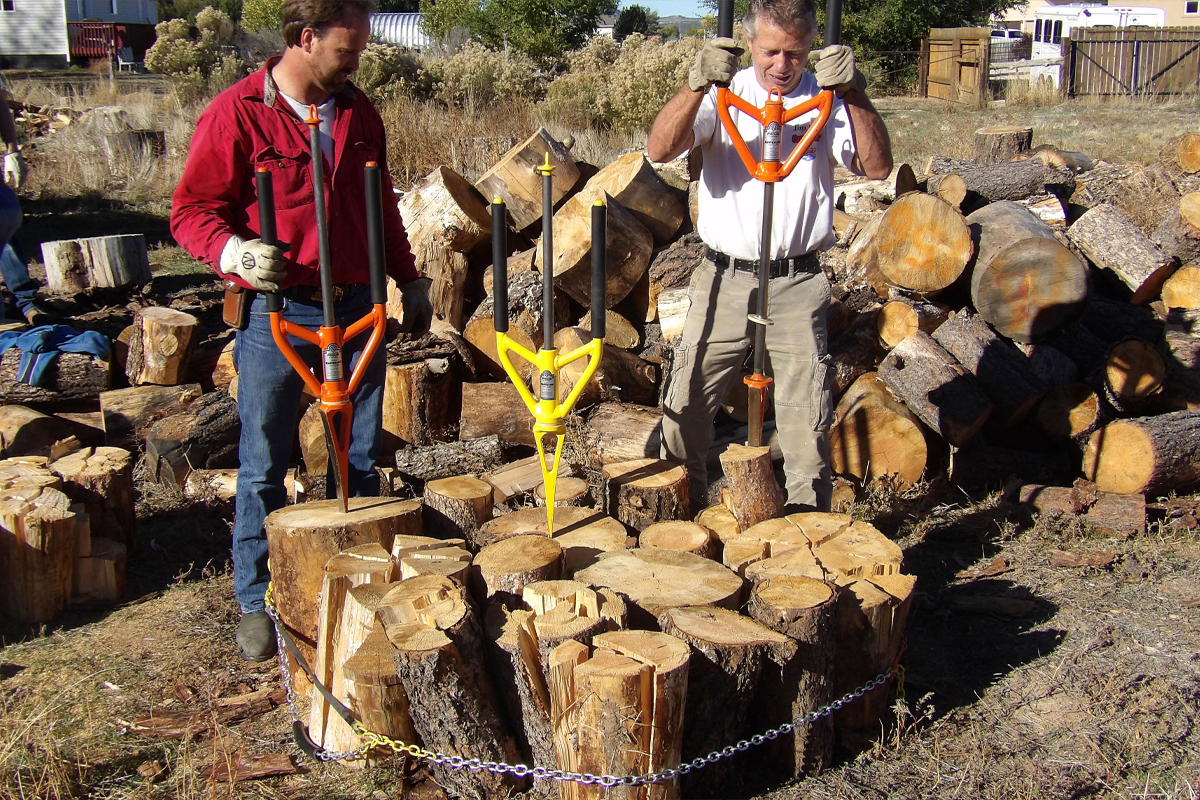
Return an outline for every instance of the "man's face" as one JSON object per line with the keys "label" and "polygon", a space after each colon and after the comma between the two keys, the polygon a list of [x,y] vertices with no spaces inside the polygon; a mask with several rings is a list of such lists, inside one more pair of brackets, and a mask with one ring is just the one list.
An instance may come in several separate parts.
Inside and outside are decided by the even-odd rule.
{"label": "man's face", "polygon": [[343,19],[328,28],[319,35],[311,29],[305,29],[301,35],[301,45],[308,57],[307,63],[313,82],[332,95],[343,89],[350,75],[358,69],[360,55],[366,47],[369,36],[369,16],[363,13],[348,12]]}
{"label": "man's face", "polygon": [[757,80],[763,88],[768,90],[775,88],[785,95],[797,87],[802,76],[814,37],[812,32],[801,35],[778,27],[769,17],[761,16],[757,23],[756,36],[748,41]]}

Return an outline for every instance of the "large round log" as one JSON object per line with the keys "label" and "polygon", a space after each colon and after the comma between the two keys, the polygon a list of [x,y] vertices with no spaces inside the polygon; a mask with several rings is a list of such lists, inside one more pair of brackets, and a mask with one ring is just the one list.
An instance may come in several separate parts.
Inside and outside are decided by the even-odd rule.
{"label": "large round log", "polygon": [[1014,157],[1024,153],[1032,147],[1033,128],[1029,127],[1010,125],[995,125],[977,129],[974,133],[974,160],[980,164],[1000,164],[1012,161]]}
{"label": "large round log", "polygon": [[918,292],[935,292],[950,286],[961,275],[973,252],[970,233],[960,213],[939,198],[919,193],[912,193],[898,199],[887,209],[872,242],[876,255],[876,264],[879,271],[889,283]]}
{"label": "large round log", "polygon": [[1000,164],[983,165],[933,155],[925,172],[930,175],[953,174],[959,176],[968,190],[990,201],[1007,200],[1020,200],[1039,195],[1051,194],[1065,198],[1072,196],[1076,186],[1074,171],[1068,167],[1044,163],[1042,159],[1033,158]]}
{"label": "large round log", "polygon": [[639,531],[644,529],[655,522],[688,518],[688,491],[689,481],[686,469],[681,465],[657,459],[639,459],[632,461],[608,464],[603,467],[605,509],[610,516]]}
{"label": "large round log", "polygon": [[46,267],[48,289],[55,292],[74,294],[91,287],[108,287],[117,288],[145,283],[152,279],[144,234],[124,234],[120,235],[43,242],[41,246],[42,260]]}
{"label": "large round log", "polygon": [[562,573],[563,549],[557,542],[545,536],[522,535],[505,539],[484,547],[474,559],[471,569],[473,592],[482,606],[487,601],[499,602],[510,608],[518,607],[524,586],[530,583],[558,579]]}
{"label": "large round log", "polygon": [[1105,203],[1091,208],[1068,228],[1067,234],[1072,243],[1099,268],[1111,272],[1127,286],[1131,293],[1130,302],[1135,305],[1145,305],[1158,298],[1163,284],[1177,268],[1178,262],[1160,249],[1113,205]]}
{"label": "large round log", "polygon": [[[589,493],[589,485],[585,479],[573,477],[560,477],[555,486],[555,507],[569,506],[578,507],[589,507],[591,503]],[[545,507],[547,503],[545,482],[538,484],[533,493],[534,502],[536,506]]]}
{"label": "large round log", "polygon": [[463,475],[426,482],[423,497],[425,507],[423,521],[427,532],[437,538],[462,538],[475,550],[479,550],[478,532],[480,527],[492,517],[493,502],[491,485],[471,475]]}
{"label": "large round log", "polygon": [[514,229],[524,229],[541,218],[542,208],[542,178],[535,168],[542,166],[548,154],[554,169],[552,173],[552,200],[555,204],[569,193],[579,179],[580,173],[567,148],[557,141],[542,127],[525,141],[515,146],[475,182],[475,186],[487,201],[499,196],[504,202]]}
{"label": "large round log", "polygon": [[713,558],[714,544],[713,537],[709,530],[694,522],[676,521],[654,523],[641,532],[638,539],[639,547],[665,549],[691,553],[707,558]]}
{"label": "large round log", "polygon": [[1157,496],[1176,489],[1185,489],[1200,482],[1200,411],[1179,411],[1152,417],[1144,417],[1115,421],[1093,433],[1084,452],[1083,472],[1101,491],[1144,494],[1148,496]]}
{"label": "large round log", "polygon": [[618,202],[643,224],[653,236],[656,245],[661,246],[669,242],[679,229],[684,217],[684,208],[675,191],[666,185],[654,170],[644,154],[639,151],[620,156],[602,169],[588,181],[585,188],[600,188]]}
{"label": "large round log", "polygon": [[862,375],[842,396],[835,410],[830,435],[830,444],[833,472],[866,482],[883,475],[895,474],[903,486],[911,485],[921,478],[928,462],[929,453],[924,428],[915,414],[891,394],[875,372]]}
{"label": "large round log", "polygon": [[1031,413],[1048,389],[1034,373],[1025,355],[1010,343],[1000,338],[980,316],[963,311],[953,315],[933,333],[933,338],[975,377],[995,406],[995,416],[1008,426],[1016,425]]}

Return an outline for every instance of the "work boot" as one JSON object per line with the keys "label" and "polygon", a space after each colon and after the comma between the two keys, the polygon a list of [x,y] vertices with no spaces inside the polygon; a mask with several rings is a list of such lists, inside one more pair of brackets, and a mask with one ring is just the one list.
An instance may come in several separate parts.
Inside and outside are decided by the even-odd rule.
{"label": "work boot", "polygon": [[242,614],[236,638],[243,657],[248,660],[258,662],[269,660],[277,654],[277,644],[273,621],[265,611]]}
{"label": "work boot", "polygon": [[52,324],[55,320],[54,316],[45,309],[36,304],[32,304],[21,310],[23,315],[31,326],[36,327]]}

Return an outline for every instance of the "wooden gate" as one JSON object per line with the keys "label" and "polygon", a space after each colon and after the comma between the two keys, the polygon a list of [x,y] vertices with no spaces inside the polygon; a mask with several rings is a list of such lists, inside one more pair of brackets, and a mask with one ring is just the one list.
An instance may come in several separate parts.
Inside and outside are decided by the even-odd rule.
{"label": "wooden gate", "polygon": [[980,107],[988,100],[991,28],[935,28],[930,30],[929,38],[922,40],[919,95]]}
{"label": "wooden gate", "polygon": [[1063,60],[1060,85],[1068,96],[1179,94],[1197,91],[1200,77],[1200,27],[1150,28],[1141,27],[1125,28],[1097,27],[1076,30],[1077,38],[1062,38]]}

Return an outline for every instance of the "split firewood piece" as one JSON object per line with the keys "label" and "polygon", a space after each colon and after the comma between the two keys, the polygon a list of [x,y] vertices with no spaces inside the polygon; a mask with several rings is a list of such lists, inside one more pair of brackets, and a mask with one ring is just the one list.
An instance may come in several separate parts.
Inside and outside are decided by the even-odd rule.
{"label": "split firewood piece", "polygon": [[[605,332],[604,341],[605,345],[627,350],[635,350],[639,348],[641,341],[641,337],[638,331],[630,321],[620,314],[608,308],[605,313]],[[592,313],[590,309],[579,322],[576,326],[590,332]]]}
{"label": "split firewood piece", "polygon": [[459,439],[466,440],[497,434],[503,443],[535,446],[533,431],[534,418],[529,412],[515,387],[510,382],[498,383],[462,383],[462,407],[459,428]]}
{"label": "split firewood piece", "polygon": [[[565,642],[553,650],[546,662],[548,677],[547,683],[551,701],[551,724],[555,758],[558,769],[575,772],[580,770],[578,741],[579,708],[575,694],[575,669],[590,658],[588,646],[574,640]],[[581,785],[565,781],[559,784],[559,796],[561,800],[582,800],[586,791]]]}
{"label": "split firewood piece", "polygon": [[50,470],[48,458],[39,456],[24,456],[0,460],[0,490],[45,488],[52,488],[65,491],[61,476]]}
{"label": "split firewood piece", "polygon": [[[691,651],[688,673],[688,692],[683,725],[684,737],[681,757],[685,761],[708,754],[742,738],[746,733],[747,719],[761,675],[769,659],[782,667],[796,655],[797,645],[790,638],[731,610],[707,608],[673,608],[663,613],[658,620],[663,631],[687,643]],[[710,766],[699,775],[685,777],[681,785],[684,793],[699,792],[721,794],[738,788],[736,776],[746,765],[734,757]]]}
{"label": "split firewood piece", "polygon": [[1097,267],[1111,272],[1131,290],[1130,302],[1135,305],[1145,305],[1158,298],[1163,284],[1177,268],[1178,262],[1159,248],[1114,206],[1106,203],[1088,210],[1066,230],[1068,238]]}
{"label": "split firewood piece", "polygon": [[[528,764],[551,768],[555,762],[549,687],[546,672],[543,668],[534,625],[535,613],[521,609],[511,610],[500,602],[492,602],[487,608],[484,627],[491,649],[491,660],[496,691],[510,721],[518,744]],[[533,788],[535,795],[547,795],[555,789],[546,782],[537,782]]]}
{"label": "split firewood piece", "polygon": [[808,548],[798,548],[780,555],[775,555],[744,566],[744,577],[753,585],[765,580],[769,580],[779,577],[805,577],[821,580],[829,578],[829,573],[820,563]]}
{"label": "split firewood piece", "polygon": [[1181,264],[1189,264],[1200,260],[1200,192],[1192,192],[1183,196],[1175,208],[1166,216],[1153,234],[1153,241],[1166,255],[1175,257]]}
{"label": "split firewood piece", "polygon": [[398,570],[398,579],[403,580],[420,575],[437,575],[451,579],[460,585],[466,585],[473,556],[465,547],[465,542],[461,539],[440,540],[429,537],[419,537],[397,536],[393,544],[392,554]]}
{"label": "split firewood piece", "polygon": [[[856,688],[890,668],[900,647],[916,580],[913,576],[899,574],[849,582],[838,593],[836,624],[837,628],[833,674],[834,696],[840,696]],[[888,707],[888,684],[874,690],[835,713],[835,726],[840,740],[850,749],[859,750],[878,738],[881,717]]]}
{"label": "split firewood piece", "polygon": [[52,445],[64,437],[61,422],[53,417],[19,405],[0,405],[0,457],[8,457],[30,455],[49,455]]}
{"label": "split firewood piece", "polygon": [[1181,194],[1169,171],[1160,164],[1156,164],[1137,170],[1120,182],[1110,196],[1110,201],[1146,235],[1153,236],[1156,229],[1178,204]]}
{"label": "split firewood piece", "polygon": [[130,342],[126,366],[126,374],[131,384],[179,385],[186,379],[190,360],[197,336],[199,321],[193,315],[170,308],[151,306],[136,311],[134,318],[134,329]]}
{"label": "split firewood piece", "polygon": [[1177,173],[1187,175],[1194,175],[1200,171],[1200,133],[1190,132],[1173,137],[1165,142],[1159,150],[1159,161]]}
{"label": "split firewood piece", "polygon": [[422,446],[447,438],[444,432],[453,421],[449,414],[452,396],[460,385],[453,378],[449,358],[423,358],[413,363],[389,364],[386,368],[382,421],[382,427],[392,449],[399,447],[401,442]]}
{"label": "split firewood piece", "polygon": [[50,404],[76,400],[93,400],[108,390],[111,384],[112,368],[109,361],[96,358],[89,354],[77,353],[60,353],[48,368],[43,378],[44,386],[34,386],[19,380],[22,352],[16,347],[7,349],[0,357],[0,403],[9,404],[39,403]]}
{"label": "split firewood piece", "polygon": [[[509,338],[532,352],[538,352],[543,342],[543,294],[540,273],[535,271],[524,271],[510,274],[508,288]],[[507,375],[499,360],[494,325],[494,299],[490,294],[475,310],[463,331],[463,338],[469,345],[477,366],[499,379],[507,380]],[[555,290],[554,295],[554,320],[563,320],[569,316],[569,302],[565,293]]]}
{"label": "split firewood piece", "polygon": [[89,517],[92,534],[119,542],[131,551],[137,546],[135,502],[133,487],[133,474],[134,458],[127,450],[114,447],[83,448],[51,463],[48,468],[62,479],[64,491],[76,502],[83,503]]}
{"label": "split firewood piece", "polygon": [[75,294],[91,287],[106,287],[117,288],[142,284],[151,280],[151,273],[144,234],[124,234],[119,235],[52,241],[41,243],[42,261],[46,266],[47,285],[50,291]]}
{"label": "split firewood piece", "polygon": [[522,605],[536,615],[533,621],[539,650],[545,664],[551,651],[569,638],[590,645],[593,637],[601,633],[626,628],[627,608],[622,600],[610,589],[594,590],[579,582],[571,580],[551,580],[529,583],[522,591]]}
{"label": "split firewood piece", "polygon": [[180,413],[159,421],[151,427],[145,440],[146,459],[151,478],[156,482],[182,488],[186,483],[189,473],[195,469],[210,469],[237,466],[241,427],[236,402],[223,392],[210,392],[194,400]]}
{"label": "split firewood piece", "polygon": [[1006,163],[1013,160],[1013,158],[1030,150],[1032,146],[1033,128],[1029,127],[1009,125],[995,125],[979,129],[974,132],[974,160],[980,164],[997,164]]}
{"label": "split firewood piece", "polygon": [[881,363],[878,372],[880,380],[914,412],[920,420],[955,446],[960,446],[970,440],[984,424],[994,407],[976,386],[973,376],[928,334],[918,331],[896,346]]}
{"label": "split firewood piece", "polygon": [[[762,727],[774,728],[822,707],[833,699],[832,691],[836,628],[837,588],[828,582],[810,577],[780,576],[758,582],[751,593],[748,610],[751,617],[767,627],[790,638],[797,647],[795,656],[784,664],[782,670],[768,670],[763,674],[755,717]],[[830,717],[796,728],[791,735],[766,744],[765,760],[770,769],[787,780],[818,772],[831,764],[833,752],[833,725]]]}
{"label": "split firewood piece", "polygon": [[524,586],[533,582],[558,579],[562,575],[563,549],[555,540],[540,535],[523,535],[509,538],[484,547],[474,559],[470,572],[472,589],[481,605],[486,601],[500,602],[510,608],[518,606]]}
{"label": "split firewood piece", "polygon": [[1117,408],[1129,408],[1145,401],[1159,392],[1162,388],[1167,376],[1167,367],[1164,358],[1152,343],[1139,339],[1129,339],[1116,345],[1110,350],[1105,364],[1104,377],[1105,390]]}
{"label": "split firewood piece", "polygon": [[215,390],[227,389],[237,375],[236,365],[233,358],[233,352],[236,341],[232,338],[224,347],[220,353],[212,371],[210,379]]}
{"label": "split firewood piece", "polygon": [[459,476],[429,481],[425,486],[423,498],[425,507],[423,514],[425,530],[437,538],[464,538],[470,548],[479,549],[478,533],[480,526],[492,518],[493,501],[491,484],[471,475]]}
{"label": "split firewood piece", "polygon": [[[530,494],[544,481],[543,467],[544,463],[537,454],[506,464],[483,473],[480,477],[492,486],[493,502],[498,505],[506,503],[515,498],[520,498]],[[568,464],[560,462],[560,480],[572,472]],[[526,412],[526,418],[532,421],[533,417]]]}
{"label": "split firewood piece", "polygon": [[[368,731],[407,743],[415,743],[417,738],[411,721],[407,694],[396,671],[395,650],[380,626],[376,626],[368,634],[362,643],[342,665],[349,708]],[[390,751],[384,751],[384,755],[391,755]]]}
{"label": "split firewood piece", "polygon": [[[627,536],[625,528],[620,522],[593,509],[562,507],[555,510],[554,541],[562,547],[564,555],[563,576],[569,578],[577,571],[593,564],[601,553],[626,549]],[[546,508],[527,508],[495,518],[484,525],[480,532],[480,541],[484,546],[517,536],[528,535],[549,536]]]}
{"label": "split firewood piece", "polygon": [[862,225],[849,247],[847,254],[847,265],[850,283],[866,285],[872,289],[882,298],[886,298],[889,293],[888,281],[880,272],[878,266],[878,255],[874,243],[883,219],[883,213],[876,213]]}
{"label": "split firewood piece", "polygon": [[893,197],[899,197],[912,191],[917,191],[919,183],[913,168],[909,163],[902,163],[897,169],[894,187]]}
{"label": "split firewood piece", "polygon": [[[805,575],[816,562],[809,553],[813,547],[830,539],[853,522],[849,515],[820,512],[807,512],[762,522],[726,542],[723,564],[746,577],[751,566],[765,560],[780,559],[771,565],[773,571],[781,568],[789,574],[799,571]],[[781,560],[795,556],[788,563]]]}
{"label": "split firewood piece", "polygon": [[491,223],[487,201],[478,191],[452,169],[441,165],[405,193],[398,204],[418,271],[433,282],[429,292],[435,315],[457,330],[462,330],[467,267],[466,253],[490,235]]}
{"label": "split firewood piece", "polygon": [[966,310],[954,314],[933,333],[933,339],[939,344],[963,367],[973,375],[995,406],[994,415],[1008,426],[1016,425],[1032,412],[1048,389],[1034,373],[1024,353],[998,336],[981,317]]}
{"label": "split firewood piece", "polygon": [[695,517],[695,522],[709,531],[716,547],[712,556],[715,560],[720,560],[720,550],[726,542],[741,532],[735,516],[722,502],[701,510]]}
{"label": "split firewood piece", "polygon": [[1164,282],[1161,294],[1162,300],[1167,307],[1173,309],[1193,309],[1200,308],[1200,266],[1188,265],[1181,268]]}
{"label": "split firewood piece", "polygon": [[649,458],[609,464],[603,466],[605,509],[610,516],[639,531],[658,521],[685,519],[688,515],[688,472],[683,466],[669,461]]}
{"label": "split firewood piece", "polygon": [[1175,489],[1184,489],[1200,482],[1200,411],[1178,411],[1157,416],[1118,420],[1111,423],[1093,433],[1084,452],[1083,475],[1102,491],[1144,495],[1155,497]]}
{"label": "split firewood piece", "polygon": [[666,245],[675,235],[683,221],[685,211],[682,203],[675,192],[663,182],[641,151],[620,156],[587,181],[585,189],[601,189],[617,201],[645,226],[653,237],[656,246]]}
{"label": "split firewood piece", "polygon": [[302,415],[298,427],[298,434],[302,458],[307,474],[317,476],[326,476],[329,463],[329,456],[323,417],[318,404],[313,402]]}
{"label": "split firewood piece", "polygon": [[160,420],[180,413],[194,400],[202,396],[200,384],[187,384],[180,386],[137,386],[124,389],[103,392],[99,397],[105,433],[105,444],[133,451],[139,450],[151,427]]}
{"label": "split firewood piece", "polygon": [[[1044,486],[1035,484],[1027,484],[1021,487],[1018,498],[1020,503],[1044,515],[1055,515],[1066,519],[1077,518],[1091,529],[1111,535],[1129,536],[1145,532],[1147,523],[1145,496],[1137,493],[1127,494],[1098,491],[1091,484],[1081,487]],[[1087,483],[1080,479],[1079,484]]]}
{"label": "split firewood piece", "polygon": [[730,509],[737,521],[740,529],[745,530],[765,520],[778,517],[783,510],[783,494],[776,480],[769,446],[751,447],[733,444],[718,458],[728,482],[722,492],[722,502]]}
{"label": "split firewood piece", "polygon": [[[231,501],[236,497],[237,469],[227,468],[228,469],[194,470],[189,473],[183,488],[184,496],[197,499],[209,497],[224,501]],[[290,503],[298,502],[297,492],[303,498],[303,489],[298,481],[298,469],[293,467],[285,474],[284,487]]]}
{"label": "split firewood piece", "polygon": [[[587,407],[602,401],[623,401],[655,406],[658,401],[657,371],[655,365],[636,355],[619,349],[605,347],[598,370],[579,396],[577,407]],[[556,332],[553,343],[560,353],[570,352],[592,341],[590,330],[579,327],[569,327]],[[582,376],[588,359],[580,359],[563,367],[559,372],[560,395],[566,397]]]}
{"label": "split firewood piece", "polygon": [[1037,417],[1039,426],[1049,435],[1060,440],[1075,439],[1088,435],[1111,419],[1111,411],[1092,388],[1082,383],[1069,383],[1051,389],[1043,399],[1039,407]]}
{"label": "split firewood piece", "polygon": [[735,573],[721,565],[697,555],[673,550],[644,548],[601,554],[594,565],[575,574],[575,580],[593,587],[607,587],[618,593],[630,606],[630,623],[636,627],[655,628],[658,617],[667,609],[682,606],[712,606],[737,610],[744,581]]}
{"label": "split firewood piece", "polygon": [[895,474],[905,487],[920,479],[928,463],[929,451],[924,428],[914,413],[893,396],[875,372],[863,374],[842,396],[835,409],[830,435],[832,470],[839,475],[852,476],[864,483],[886,474]]}
{"label": "split firewood piece", "polygon": [[893,292],[892,297],[879,311],[876,322],[880,340],[885,347],[892,347],[918,329],[930,334],[950,315],[950,307],[930,301],[909,298]]}
{"label": "split firewood piece", "polygon": [[127,559],[127,549],[124,544],[104,537],[90,537],[88,555],[75,558],[73,570],[70,601],[72,605],[109,604],[116,602],[124,595]]}
{"label": "split firewood piece", "polygon": [[503,464],[503,453],[498,436],[489,436],[465,441],[438,443],[423,447],[408,447],[397,451],[395,455],[397,473],[424,481],[428,481],[468,474],[479,474]]}
{"label": "split firewood piece", "polygon": [[[569,506],[580,507],[590,507],[589,487],[587,481],[581,478],[568,477],[558,479],[555,489],[555,507]],[[535,506],[545,507],[547,500],[545,493],[546,489],[543,481],[533,491]]]}
{"label": "split firewood piece", "polygon": [[598,469],[606,464],[654,456],[658,455],[660,449],[662,409],[645,407],[627,403],[602,403],[591,415],[587,424],[586,442],[589,460]]}
{"label": "split firewood piece", "polygon": [[960,212],[939,198],[927,194],[913,193],[897,199],[885,212],[871,243],[876,255],[876,266],[888,283],[918,292],[935,292],[950,286],[961,275],[973,253],[970,232]]}
{"label": "split firewood piece", "polygon": [[1000,164],[982,165],[969,161],[956,160],[941,156],[932,156],[924,172],[931,176],[951,174],[959,176],[968,190],[992,202],[1002,200],[1020,200],[1035,196],[1050,194],[1066,198],[1074,193],[1076,186],[1075,172],[1069,167],[1045,163],[1042,159],[1033,158]]}
{"label": "split firewood piece", "polygon": [[977,253],[971,276],[971,298],[976,311],[1002,335],[1021,342],[1036,342],[1082,314],[1089,290],[1088,267],[1055,237],[1053,230],[1022,205],[1007,200],[990,204],[972,213],[966,220],[977,240]]}
{"label": "split firewood piece", "polygon": [[9,488],[0,494],[0,568],[4,577],[0,582],[0,614],[16,622],[34,624],[48,622],[61,612],[72,595],[72,574],[76,558],[77,540],[75,514],[70,511],[71,502],[63,492],[49,487]]}
{"label": "split firewood piece", "polygon": [[651,524],[639,534],[639,547],[644,548],[673,550],[690,553],[713,560],[715,547],[712,534],[700,524],[683,521],[667,521]]}
{"label": "split firewood piece", "polygon": [[833,538],[813,547],[813,554],[824,569],[840,579],[857,579],[900,574],[904,553],[899,546],[868,523],[856,521],[840,530]]}
{"label": "split firewood piece", "polygon": [[487,201],[499,196],[504,202],[514,229],[521,230],[540,220],[542,212],[542,178],[535,168],[543,166],[547,154],[554,169],[552,173],[552,201],[555,205],[570,192],[579,179],[580,173],[568,150],[544,129],[539,128],[533,135],[510,150],[497,163],[475,182],[475,186]]}

